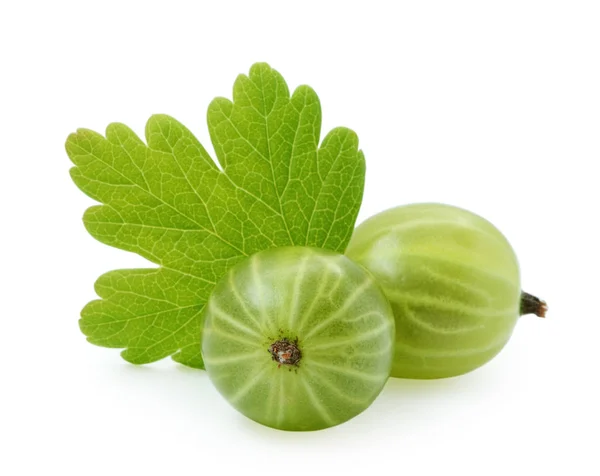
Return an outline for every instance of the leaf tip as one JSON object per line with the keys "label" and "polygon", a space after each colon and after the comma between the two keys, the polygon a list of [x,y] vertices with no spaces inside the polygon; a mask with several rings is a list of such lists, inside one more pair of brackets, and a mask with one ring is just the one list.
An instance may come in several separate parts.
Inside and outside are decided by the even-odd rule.
{"label": "leaf tip", "polygon": [[75,165],[69,169],[69,174],[72,180],[76,185],[77,183],[77,179],[78,179],[80,175],[80,171],[78,166]]}
{"label": "leaf tip", "polygon": [[171,116],[163,113],[158,113],[150,116],[146,123],[145,128],[145,134],[146,140],[149,145],[151,144],[151,137],[154,133],[159,132],[163,133],[163,129],[168,129],[174,124],[178,126],[183,127],[178,121]]}
{"label": "leaf tip", "polygon": [[254,74],[259,73],[262,71],[271,71],[274,69],[266,62],[254,62],[256,63],[252,64],[249,71],[251,75]]}
{"label": "leaf tip", "polygon": [[74,160],[75,151],[74,148],[78,145],[80,140],[87,132],[91,132],[86,129],[80,128],[75,131],[76,132],[71,132],[67,137],[64,144],[66,153],[73,162]]}
{"label": "leaf tip", "polygon": [[176,121],[172,116],[162,113],[155,113],[157,114],[152,114],[149,118],[146,123],[147,128],[149,124],[154,125],[152,124],[157,124],[169,122]]}
{"label": "leaf tip", "polygon": [[67,151],[68,153],[69,151],[69,145],[76,140],[77,136],[77,132],[71,132],[67,137],[65,143],[65,147]]}
{"label": "leaf tip", "polygon": [[127,362],[134,365],[138,366],[143,363],[150,363],[148,362],[140,362],[139,360],[139,356],[135,356],[135,354],[131,355],[132,353],[128,351],[130,350],[126,349],[120,352],[121,359],[122,358]]}

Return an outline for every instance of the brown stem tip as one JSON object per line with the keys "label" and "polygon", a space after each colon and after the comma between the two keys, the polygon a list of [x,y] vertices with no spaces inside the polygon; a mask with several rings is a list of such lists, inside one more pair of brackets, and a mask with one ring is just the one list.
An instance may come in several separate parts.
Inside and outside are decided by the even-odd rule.
{"label": "brown stem tip", "polygon": [[546,302],[541,300],[537,297],[523,291],[522,290],[521,296],[520,315],[535,314],[536,316],[544,318],[548,309]]}

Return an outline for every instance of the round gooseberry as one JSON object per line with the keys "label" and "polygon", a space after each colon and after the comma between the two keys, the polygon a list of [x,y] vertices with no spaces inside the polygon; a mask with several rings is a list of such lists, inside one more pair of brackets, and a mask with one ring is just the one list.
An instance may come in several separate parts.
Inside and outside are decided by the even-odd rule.
{"label": "round gooseberry", "polygon": [[345,256],[326,250],[302,247],[285,247],[262,251],[231,268],[214,289],[206,306],[202,343],[202,356],[211,381],[232,406],[251,419],[270,427],[287,430],[317,430],[340,424],[365,410],[381,391],[389,376],[393,356],[394,320],[391,308],[380,287],[369,273]]}
{"label": "round gooseberry", "polygon": [[414,204],[390,209],[370,218],[357,227],[346,252],[347,256],[361,264],[373,274],[382,287],[392,306],[396,324],[396,344],[391,376],[409,378],[436,378],[456,376],[477,368],[492,359],[507,343],[520,314],[521,296],[519,267],[514,251],[506,239],[491,223],[479,216],[463,209],[441,204]]}

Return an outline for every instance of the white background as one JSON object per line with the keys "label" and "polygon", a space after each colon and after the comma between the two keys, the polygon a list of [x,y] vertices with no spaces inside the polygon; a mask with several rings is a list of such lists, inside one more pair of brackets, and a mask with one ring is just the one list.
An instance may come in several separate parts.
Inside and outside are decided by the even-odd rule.
{"label": "white background", "polygon": [[[599,287],[600,5],[597,1],[347,1],[75,2],[14,0],[0,6],[0,193],[1,197],[0,332],[0,475],[46,475],[300,474],[513,475],[598,475],[599,429]],[[319,93],[323,109],[323,133],[340,124],[357,130],[369,169],[360,221],[385,208],[410,202],[437,201],[462,206],[490,219],[509,238],[520,258],[524,288],[549,300],[549,318],[522,317],[509,344],[493,362],[470,374],[454,379],[431,381],[391,381],[368,411],[340,427],[314,433],[286,433],[261,427],[234,411],[214,390],[204,372],[186,369],[168,360],[139,368],[121,360],[118,351],[88,345],[78,328],[78,311],[94,296],[93,281],[106,270],[149,265],[139,257],[100,244],[86,233],[80,217],[92,202],[72,184],[63,141],[78,126],[102,131],[110,121],[125,122],[142,135],[145,121],[152,113],[168,113],[181,120],[211,150],[205,120],[206,107],[214,96],[230,96],[233,80],[257,61],[267,61],[284,75],[291,88],[307,82]]]}

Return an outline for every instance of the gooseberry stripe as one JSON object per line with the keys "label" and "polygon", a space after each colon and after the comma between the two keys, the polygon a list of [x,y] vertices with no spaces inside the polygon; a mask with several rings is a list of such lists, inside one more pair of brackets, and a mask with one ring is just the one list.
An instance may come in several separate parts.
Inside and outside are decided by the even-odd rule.
{"label": "gooseberry stripe", "polygon": [[[267,397],[265,399],[265,415],[267,419],[271,421],[279,418],[279,415],[276,415],[276,410],[277,406],[275,405],[275,401],[280,397],[274,387],[278,384],[274,384],[276,385],[270,387],[268,393]],[[275,380],[279,379],[275,375]]]}
{"label": "gooseberry stripe", "polygon": [[492,295],[489,291],[482,289],[471,283],[467,283],[463,281],[450,277],[441,270],[436,270],[430,265],[421,265],[418,271],[413,270],[413,274],[418,272],[424,274],[426,279],[427,278],[435,280],[438,284],[442,284],[449,288],[457,288],[467,293],[469,298],[466,302],[474,302],[473,296],[477,296],[478,300],[486,304],[490,304],[492,301]]}
{"label": "gooseberry stripe", "polygon": [[354,352],[353,357],[358,358],[366,357],[370,358],[376,356],[383,356],[387,355],[387,353],[394,350],[393,345],[389,344],[391,345],[387,345],[379,347],[377,351],[362,353],[364,352]]}
{"label": "gooseberry stripe", "polygon": [[[518,289],[518,286],[500,274],[492,272],[482,267],[478,267],[462,262],[455,261],[439,256],[430,256],[423,254],[417,253],[407,250],[404,254],[404,258],[409,259],[413,259],[422,263],[435,263],[452,266],[458,269],[463,269],[476,276],[489,279],[495,281],[499,285],[513,289]],[[473,254],[471,253],[471,258],[473,258]]]}
{"label": "gooseberry stripe", "polygon": [[330,365],[324,363],[319,361],[315,361],[310,364],[321,368],[325,370],[349,377],[353,378],[357,378],[365,381],[374,382],[378,382],[382,375],[374,374],[370,374],[363,372],[358,371],[348,368],[341,369],[337,367]]}
{"label": "gooseberry stripe", "polygon": [[332,417],[327,410],[323,405],[319,398],[317,398],[315,394],[312,386],[304,379],[300,380],[310,400],[320,415],[327,426],[332,426],[336,424],[336,421]]}
{"label": "gooseberry stripe", "polygon": [[[420,232],[427,231],[431,234],[434,233],[442,227],[447,230],[456,229],[454,230],[461,231],[468,230],[475,233],[482,233],[486,238],[505,243],[504,237],[500,237],[486,229],[465,222],[461,222],[442,220],[412,220],[401,225],[392,226],[382,229],[381,234],[384,234],[388,232],[409,231],[418,231]],[[469,252],[475,252],[477,251],[469,247]]]}
{"label": "gooseberry stripe", "polygon": [[355,322],[366,319],[372,317],[376,318],[379,317],[381,318],[381,313],[377,311],[371,311],[367,312],[351,318],[346,321],[349,322]]}
{"label": "gooseberry stripe", "polygon": [[[415,293],[411,293],[389,292],[390,296],[399,302],[403,302],[415,307],[424,307],[438,311],[459,313],[465,317],[469,317],[476,321],[482,316],[489,318],[511,318],[514,316],[515,308],[506,308],[497,310],[493,309],[488,309],[471,306],[458,302],[448,302],[436,296],[426,295],[419,295]],[[469,328],[464,329],[469,330]]]}
{"label": "gooseberry stripe", "polygon": [[[329,282],[333,273],[332,273],[328,267],[326,267],[326,272],[324,271],[316,292],[314,295],[314,297],[296,325],[297,328],[303,329],[305,320],[309,318],[313,314],[314,308],[318,302],[322,300],[324,296],[323,292],[327,289],[333,290],[337,286],[330,286]],[[336,285],[340,283],[342,278],[338,274],[338,279]]]}
{"label": "gooseberry stripe", "polygon": [[288,327],[293,328],[294,323],[297,318],[298,310],[298,302],[301,290],[301,286],[306,285],[305,280],[306,272],[306,268],[310,255],[307,255],[302,258],[298,268],[297,276],[295,280],[291,299],[290,308],[288,312],[290,317]]}
{"label": "gooseberry stripe", "polygon": [[216,318],[226,322],[231,326],[234,327],[243,333],[251,337],[261,337],[260,330],[259,328],[258,331],[252,329],[241,323],[239,319],[235,319],[235,317],[231,316],[222,310],[214,300],[209,303],[210,311],[213,315]]}
{"label": "gooseberry stripe", "polygon": [[[406,301],[403,307],[407,323],[413,324],[415,327],[420,328],[434,334],[453,335],[467,334],[482,329],[482,325],[480,324],[468,327],[465,326],[452,329],[445,329],[440,325],[438,326],[428,323],[424,320],[417,317],[415,312],[411,308],[411,307]],[[434,300],[420,304],[433,305],[436,304]],[[441,306],[437,309],[443,311],[443,307]]]}
{"label": "gooseberry stripe", "polygon": [[334,295],[338,292],[338,288],[342,285],[343,281],[343,272],[338,270],[336,276],[337,274],[337,278],[332,286],[328,288],[327,297],[332,300]]}
{"label": "gooseberry stripe", "polygon": [[257,385],[261,382],[261,378],[263,374],[267,372],[268,368],[265,366],[257,372],[253,374],[249,375],[249,378],[246,382],[234,395],[230,397],[230,402],[233,404],[245,395]]}
{"label": "gooseberry stripe", "polygon": [[[263,285],[260,276],[259,260],[257,255],[253,255],[250,259],[251,263],[252,278],[255,290],[260,290]],[[270,332],[272,329],[269,325],[269,320],[265,310],[262,293],[260,292],[255,292],[255,297],[259,302],[258,309],[260,313],[261,321],[263,328],[268,329]],[[241,298],[241,301],[236,302],[245,302],[245,298]],[[235,281],[235,277],[231,278]]]}
{"label": "gooseberry stripe", "polygon": [[328,379],[328,377],[321,372],[316,369],[312,369],[312,373],[311,378],[316,382],[325,387],[333,394],[338,398],[347,402],[353,405],[360,405],[364,404],[364,399],[356,398],[347,393],[341,392],[339,388],[332,384]]}
{"label": "gooseberry stripe", "polygon": [[374,338],[390,332],[392,326],[388,322],[379,327],[362,333],[358,337],[341,338],[333,340],[327,340],[326,342],[322,343],[316,340],[313,342],[319,342],[316,344],[312,342],[309,346],[309,350],[313,351],[326,350],[330,350],[338,347],[342,347],[352,344],[357,344],[363,341],[368,341]]}
{"label": "gooseberry stripe", "polygon": [[[356,290],[356,291],[349,296],[340,307],[326,319],[311,327],[306,333],[305,338],[309,338],[323,329],[339,318],[343,314],[347,313],[351,306],[366,292],[368,288],[373,286],[372,278],[368,277]],[[300,330],[304,330],[303,326]]]}
{"label": "gooseberry stripe", "polygon": [[441,359],[451,357],[469,356],[484,353],[502,348],[510,337],[510,334],[506,335],[503,335],[491,344],[485,347],[477,348],[463,348],[452,350],[442,350],[419,348],[414,347],[404,342],[397,343],[395,347],[405,350],[407,354],[426,357],[437,358]]}
{"label": "gooseberry stripe", "polygon": [[205,335],[213,334],[218,336],[225,341],[229,340],[246,345],[250,347],[258,348],[259,346],[256,340],[245,339],[235,334],[230,334],[214,328],[211,328],[204,331]]}
{"label": "gooseberry stripe", "polygon": [[278,426],[281,426],[281,422],[282,422],[285,415],[284,409],[285,411],[286,395],[286,385],[284,381],[284,374],[279,372],[277,380],[277,385],[271,388],[271,394],[279,393],[279,406],[277,410],[277,420]]}
{"label": "gooseberry stripe", "polygon": [[262,349],[260,351],[256,351],[253,353],[242,353],[224,356],[216,357],[211,357],[209,360],[210,365],[216,366],[217,365],[223,365],[241,362],[260,356],[264,353]]}
{"label": "gooseberry stripe", "polygon": [[262,332],[264,332],[263,324],[259,320],[248,308],[244,299],[240,295],[235,282],[233,273],[228,275],[229,284],[236,300],[239,302],[241,308],[245,316]]}

